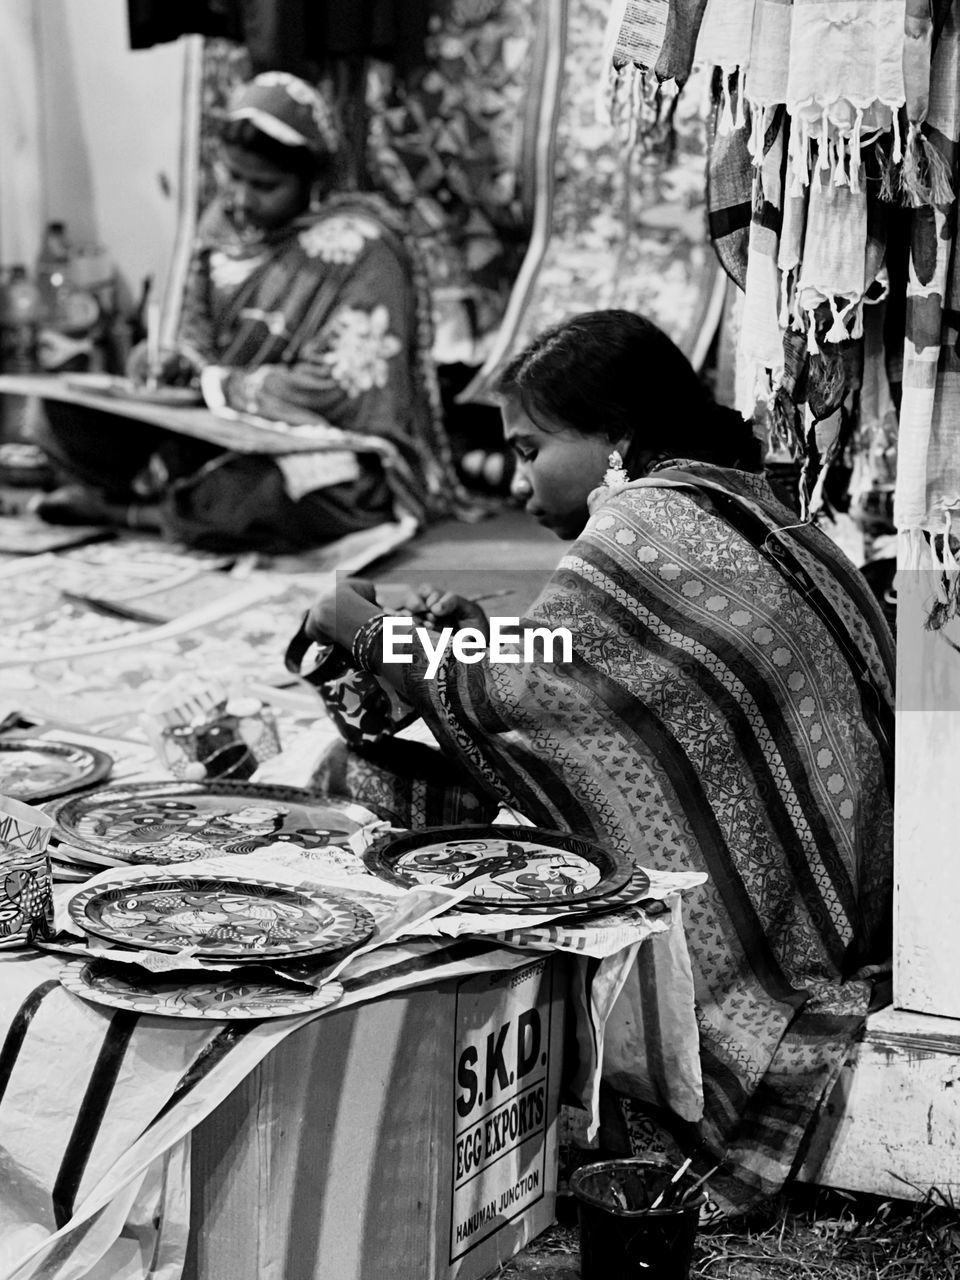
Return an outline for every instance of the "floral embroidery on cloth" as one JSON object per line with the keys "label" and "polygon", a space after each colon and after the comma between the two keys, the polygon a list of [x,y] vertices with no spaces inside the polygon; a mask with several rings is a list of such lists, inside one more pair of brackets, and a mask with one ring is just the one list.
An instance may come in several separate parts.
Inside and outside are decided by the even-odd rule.
{"label": "floral embroidery on cloth", "polygon": [[265,262],[265,254],[259,254],[239,257],[227,252],[215,251],[210,253],[209,262],[210,278],[215,288],[220,291],[225,291],[235,289],[244,283]]}
{"label": "floral embroidery on cloth", "polygon": [[301,246],[309,258],[319,257],[321,261],[349,265],[356,261],[365,248],[367,241],[380,238],[380,230],[372,220],[352,215],[342,215],[328,218],[302,231],[298,237]]}
{"label": "floral embroidery on cloth", "polygon": [[354,398],[375,387],[386,386],[388,376],[387,361],[401,352],[401,345],[397,337],[389,332],[390,318],[386,306],[379,306],[368,312],[351,308],[342,310],[335,319],[331,327],[330,349],[320,358],[333,381],[345,391],[349,397]]}
{"label": "floral embroidery on cloth", "polygon": [[286,316],[282,310],[267,311],[260,308],[247,307],[240,310],[239,314],[240,318],[246,320],[260,321],[266,328],[270,335],[276,338],[287,338],[291,336],[288,330]]}

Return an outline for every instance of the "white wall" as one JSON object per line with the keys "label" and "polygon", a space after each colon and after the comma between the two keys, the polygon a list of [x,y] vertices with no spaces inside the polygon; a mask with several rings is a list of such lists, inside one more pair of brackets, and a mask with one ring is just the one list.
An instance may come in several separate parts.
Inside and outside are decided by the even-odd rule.
{"label": "white wall", "polygon": [[0,262],[33,261],[45,221],[63,219],[74,243],[99,242],[110,252],[126,285],[135,295],[144,276],[154,275],[159,289],[171,257],[176,223],[185,41],[134,51],[129,49],[126,0],[0,0]]}
{"label": "white wall", "polygon": [[42,212],[42,199],[39,156],[40,103],[39,99],[37,9],[32,0],[0,0],[0,264],[28,263],[36,256]]}
{"label": "white wall", "polygon": [[960,626],[955,619],[940,632],[926,630],[925,622],[937,597],[938,574],[932,570],[901,570],[897,577],[897,625],[898,643],[895,823],[895,927],[894,1002],[897,1008],[960,1020],[960,931],[957,912],[960,899],[960,817],[957,806],[957,762],[960,758],[960,654],[953,646],[960,643]]}

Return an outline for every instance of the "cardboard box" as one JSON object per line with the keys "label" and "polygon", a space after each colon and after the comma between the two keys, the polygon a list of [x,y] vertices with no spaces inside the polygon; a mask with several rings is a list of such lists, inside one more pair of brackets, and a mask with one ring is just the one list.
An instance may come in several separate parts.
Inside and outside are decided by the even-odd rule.
{"label": "cardboard box", "polygon": [[320,1018],[289,1036],[199,1128],[193,1138],[190,1242],[184,1280],[478,1280],[489,1274],[554,1221],[564,986],[564,966],[551,958],[519,959],[515,969],[425,987]]}

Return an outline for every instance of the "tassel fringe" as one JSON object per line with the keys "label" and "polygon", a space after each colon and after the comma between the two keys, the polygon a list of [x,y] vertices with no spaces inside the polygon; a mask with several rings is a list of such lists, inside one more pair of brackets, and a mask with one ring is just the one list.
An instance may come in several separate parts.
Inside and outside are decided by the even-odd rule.
{"label": "tassel fringe", "polygon": [[953,201],[953,187],[948,165],[938,150],[924,133],[921,124],[910,122],[900,173],[900,190],[902,201],[907,207],[918,208],[927,206],[944,207]]}
{"label": "tassel fringe", "polygon": [[898,203],[899,177],[896,166],[891,156],[878,143],[876,151],[881,171],[881,182],[879,198],[883,203]]}
{"label": "tassel fringe", "polygon": [[745,73],[742,69],[738,72],[737,79],[737,102],[734,123],[736,129],[742,129],[746,126],[745,105]]}
{"label": "tassel fringe", "polygon": [[857,109],[855,121],[850,140],[850,188],[853,193],[859,193],[861,189],[860,173],[861,167],[861,144],[863,113],[863,109]]}
{"label": "tassel fringe", "polygon": [[734,131],[734,119],[730,86],[730,74],[725,68],[721,68],[721,108],[717,125],[717,133],[724,137]]}

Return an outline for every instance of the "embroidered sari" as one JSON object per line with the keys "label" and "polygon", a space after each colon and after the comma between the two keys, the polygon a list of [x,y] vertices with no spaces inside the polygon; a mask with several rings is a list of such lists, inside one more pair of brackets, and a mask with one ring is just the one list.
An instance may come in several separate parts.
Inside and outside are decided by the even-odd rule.
{"label": "embroidered sari", "polygon": [[317,452],[272,456],[235,452],[164,429],[142,426],[132,435],[125,422],[98,411],[50,403],[40,441],[65,475],[127,504],[137,495],[156,503],[166,536],[213,550],[294,551],[321,545],[403,515],[419,520],[448,511],[459,493],[445,431],[432,356],[430,303],[417,250],[396,213],[379,197],[354,194],[336,197],[274,232],[243,234],[216,200],[201,220],[182,307],[177,343],[202,368],[201,388],[210,409],[256,416],[266,423],[311,424]]}
{"label": "embroidered sari", "polygon": [[863,1025],[878,967],[888,960],[892,861],[892,640],[865,581],[823,533],[796,521],[761,476],[687,462],[616,490],[596,491],[594,513],[522,624],[570,628],[573,661],[558,665],[442,662],[434,680],[426,681],[417,665],[403,667],[403,697],[423,713],[449,761],[457,760],[482,792],[514,807],[539,825],[576,831],[661,870],[707,872],[708,881],[685,898],[685,930],[695,979],[701,1081],[676,1082],[662,1051],[667,1010],[657,1007],[655,947],[644,947],[608,1034],[605,1073],[618,1090],[660,1110],[702,1173],[723,1161],[711,1184],[719,1200],[739,1209],[777,1190],[789,1175],[812,1119]]}
{"label": "embroidered sari", "polygon": [[397,507],[420,518],[444,509],[451,496],[449,448],[440,417],[438,392],[429,350],[432,329],[423,272],[399,217],[381,198],[357,193],[335,197],[277,231],[250,236],[239,231],[216,199],[201,219],[179,326],[179,344],[222,372],[218,383],[204,380],[205,396],[235,410],[290,424],[325,423],[331,427],[329,445],[321,454],[284,457],[279,463],[293,497],[358,474],[354,457],[365,454],[380,459]]}

